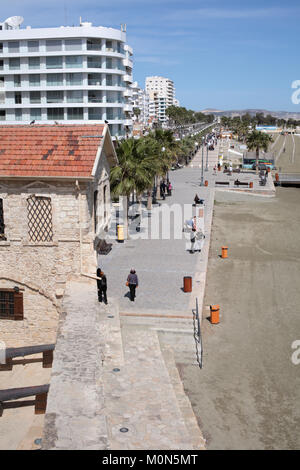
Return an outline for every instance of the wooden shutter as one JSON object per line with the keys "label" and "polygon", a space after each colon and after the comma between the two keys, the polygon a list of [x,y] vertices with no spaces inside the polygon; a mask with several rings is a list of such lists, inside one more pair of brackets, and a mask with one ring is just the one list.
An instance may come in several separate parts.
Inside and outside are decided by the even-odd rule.
{"label": "wooden shutter", "polygon": [[15,320],[23,320],[23,293],[21,292],[14,292],[14,316]]}

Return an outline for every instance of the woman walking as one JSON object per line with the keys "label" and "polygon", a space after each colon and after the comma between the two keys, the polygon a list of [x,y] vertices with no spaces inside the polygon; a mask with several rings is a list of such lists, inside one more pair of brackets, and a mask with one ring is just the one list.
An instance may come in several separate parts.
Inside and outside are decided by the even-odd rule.
{"label": "woman walking", "polygon": [[138,286],[138,278],[136,272],[134,268],[133,267],[130,271],[129,275],[128,275],[126,284],[129,288],[130,292],[130,300],[133,301],[134,301],[136,295],[135,293],[136,289]]}

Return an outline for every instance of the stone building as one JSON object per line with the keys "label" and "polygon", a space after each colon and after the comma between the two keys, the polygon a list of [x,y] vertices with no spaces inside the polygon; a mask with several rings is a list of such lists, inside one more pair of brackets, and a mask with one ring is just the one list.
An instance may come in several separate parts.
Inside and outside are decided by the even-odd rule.
{"label": "stone building", "polygon": [[118,161],[107,125],[41,125],[9,126],[0,126],[0,340],[5,342],[8,347],[55,342],[61,300],[66,282],[72,274],[95,275],[98,246],[104,238],[110,222],[110,193],[109,178],[110,168]]}

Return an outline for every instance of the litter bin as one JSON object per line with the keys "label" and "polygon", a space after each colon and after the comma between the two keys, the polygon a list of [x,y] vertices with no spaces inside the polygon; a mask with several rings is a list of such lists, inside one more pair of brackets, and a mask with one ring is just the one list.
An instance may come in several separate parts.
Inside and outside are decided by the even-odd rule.
{"label": "litter bin", "polygon": [[118,225],[117,228],[117,238],[118,242],[124,242],[124,226],[122,225]]}
{"label": "litter bin", "polygon": [[218,305],[211,305],[210,308],[210,320],[212,324],[218,324],[219,322],[219,314],[220,306]]}
{"label": "litter bin", "polygon": [[192,292],[192,277],[190,276],[185,276],[183,279],[183,284],[184,292]]}
{"label": "litter bin", "polygon": [[223,259],[228,257],[228,247],[226,246],[222,246],[222,255],[221,255]]}

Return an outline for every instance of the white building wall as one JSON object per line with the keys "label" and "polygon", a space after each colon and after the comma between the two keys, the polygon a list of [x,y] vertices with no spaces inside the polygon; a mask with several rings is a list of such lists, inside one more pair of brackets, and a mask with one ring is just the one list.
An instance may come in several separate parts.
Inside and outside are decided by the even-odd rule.
{"label": "white building wall", "polygon": [[62,123],[102,123],[107,119],[112,136],[130,134],[132,130],[131,108],[127,93],[132,82],[133,56],[132,48],[126,44],[126,32],[112,28],[94,27],[89,23],[84,23],[77,27],[5,29],[0,30],[0,120],[2,124],[27,124],[33,120],[37,123],[47,123],[52,124],[56,121]]}

